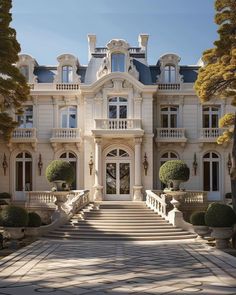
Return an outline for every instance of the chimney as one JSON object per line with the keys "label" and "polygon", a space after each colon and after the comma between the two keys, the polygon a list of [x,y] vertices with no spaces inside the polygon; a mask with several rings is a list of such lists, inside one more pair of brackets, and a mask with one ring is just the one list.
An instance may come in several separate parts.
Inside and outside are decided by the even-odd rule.
{"label": "chimney", "polygon": [[88,56],[89,60],[90,60],[92,56],[92,52],[93,53],[95,52],[96,44],[96,35],[94,34],[88,34]]}
{"label": "chimney", "polygon": [[141,49],[141,51],[145,53],[145,57],[147,58],[147,46],[149,35],[147,34],[139,34],[138,40],[139,46]]}

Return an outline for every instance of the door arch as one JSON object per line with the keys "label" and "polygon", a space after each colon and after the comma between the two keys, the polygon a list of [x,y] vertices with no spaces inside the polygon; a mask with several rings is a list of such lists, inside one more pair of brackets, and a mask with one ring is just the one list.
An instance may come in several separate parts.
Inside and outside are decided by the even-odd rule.
{"label": "door arch", "polygon": [[219,155],[215,152],[208,152],[203,155],[203,189],[204,191],[208,191],[208,196],[209,200],[220,200],[220,189],[221,185],[220,180],[220,159]]}
{"label": "door arch", "polygon": [[105,200],[131,200],[131,155],[126,149],[122,147],[117,147],[119,148],[114,148],[107,151],[105,155],[104,180],[104,184]]}
{"label": "door arch", "polygon": [[15,166],[15,188],[16,200],[24,200],[25,198],[25,192],[27,191],[31,191],[32,189],[32,157],[30,153],[28,152],[21,152],[16,155]]}

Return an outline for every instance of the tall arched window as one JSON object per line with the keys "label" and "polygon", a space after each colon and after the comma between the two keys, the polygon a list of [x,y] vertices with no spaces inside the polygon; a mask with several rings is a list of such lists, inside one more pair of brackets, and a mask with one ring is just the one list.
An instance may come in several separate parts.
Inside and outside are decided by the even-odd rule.
{"label": "tall arched window", "polygon": [[125,54],[121,53],[112,53],[111,58],[111,71],[114,72],[124,72],[125,70]]}
{"label": "tall arched window", "polygon": [[75,174],[75,178],[72,184],[71,185],[71,189],[75,190],[76,189],[76,185],[77,171],[76,167],[77,165],[77,158],[75,154],[71,152],[67,152],[63,153],[60,157],[60,159],[61,159],[68,162],[73,166]]}
{"label": "tall arched window", "polygon": [[67,66],[63,66],[62,69],[62,83],[72,83],[73,81],[73,70],[72,66],[65,65]]}
{"label": "tall arched window", "polygon": [[77,118],[77,111],[76,107],[69,106],[71,107],[67,107],[60,109],[61,129],[62,128],[76,128],[77,126],[77,122],[76,124]]}
{"label": "tall arched window", "polygon": [[17,192],[31,191],[32,189],[32,159],[31,155],[27,152],[20,152],[16,157],[16,167],[15,174],[16,172],[15,181],[15,188]]}
{"label": "tall arched window", "polygon": [[24,65],[21,65],[19,69],[21,73],[25,78],[28,83],[29,80],[29,70],[28,66]]}
{"label": "tall arched window", "polygon": [[207,152],[203,157],[203,187],[204,191],[206,191],[210,192],[210,199],[217,199],[220,188],[219,189],[220,184],[219,177],[219,164],[220,160],[218,155],[214,152]]}
{"label": "tall arched window", "polygon": [[165,83],[175,83],[176,81],[176,70],[175,66],[171,65],[166,65],[164,71],[165,71],[164,74]]}

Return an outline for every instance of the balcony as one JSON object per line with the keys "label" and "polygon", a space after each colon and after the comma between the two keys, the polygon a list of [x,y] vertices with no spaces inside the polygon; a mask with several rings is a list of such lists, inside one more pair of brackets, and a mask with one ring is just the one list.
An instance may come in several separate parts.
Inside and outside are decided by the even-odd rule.
{"label": "balcony", "polygon": [[37,128],[16,128],[12,133],[12,137],[11,137],[9,145],[10,149],[11,149],[12,144],[31,144],[34,149],[36,149],[37,142],[36,129]]}
{"label": "balcony", "polygon": [[60,144],[75,144],[75,146],[79,149],[80,144],[81,140],[80,129],[76,128],[56,128],[52,129],[52,135],[50,139],[51,144],[55,152],[57,150]]}
{"label": "balcony", "polygon": [[180,83],[161,83],[157,85],[158,90],[180,90],[181,86],[180,88]]}
{"label": "balcony", "polygon": [[103,136],[101,135],[105,136],[120,137],[118,136],[126,137],[131,135],[142,136],[144,132],[142,129],[141,124],[141,119],[95,119],[95,129],[93,130],[92,131],[94,135],[99,136],[97,135]]}
{"label": "balcony", "polygon": [[158,128],[156,129],[157,131],[156,142],[157,144],[164,143],[180,143],[185,144],[187,141],[187,139],[185,135],[185,128]]}
{"label": "balcony", "polygon": [[222,128],[203,128],[201,129],[200,130],[199,141],[201,142],[212,143],[216,143],[218,137],[223,134],[224,131],[228,129]]}

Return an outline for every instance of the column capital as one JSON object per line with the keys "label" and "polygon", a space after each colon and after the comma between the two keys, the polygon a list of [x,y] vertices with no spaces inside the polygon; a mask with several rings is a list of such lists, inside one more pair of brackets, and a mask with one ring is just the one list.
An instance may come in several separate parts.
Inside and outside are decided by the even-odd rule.
{"label": "column capital", "polygon": [[102,140],[102,138],[100,137],[96,137],[95,136],[94,141],[96,144],[101,144]]}
{"label": "column capital", "polygon": [[141,144],[142,142],[142,137],[135,137],[134,140],[135,146],[137,144]]}

